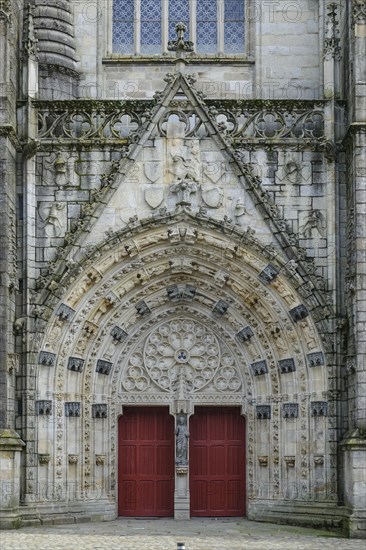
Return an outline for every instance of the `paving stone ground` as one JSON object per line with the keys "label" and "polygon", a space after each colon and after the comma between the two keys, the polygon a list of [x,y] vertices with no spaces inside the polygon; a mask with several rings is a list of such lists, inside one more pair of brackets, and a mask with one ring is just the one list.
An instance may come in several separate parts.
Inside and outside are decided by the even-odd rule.
{"label": "paving stone ground", "polygon": [[210,518],[200,519],[196,518],[189,521],[175,521],[171,519],[134,519],[120,518],[114,521],[98,523],[64,525],[48,527],[26,528],[18,530],[0,531],[0,550],[135,550],[177,550],[177,542],[184,542],[186,550],[309,550],[324,550],[328,549],[339,550],[365,550],[366,546],[365,541],[344,539],[331,532],[303,528],[253,522],[243,519],[216,519]]}

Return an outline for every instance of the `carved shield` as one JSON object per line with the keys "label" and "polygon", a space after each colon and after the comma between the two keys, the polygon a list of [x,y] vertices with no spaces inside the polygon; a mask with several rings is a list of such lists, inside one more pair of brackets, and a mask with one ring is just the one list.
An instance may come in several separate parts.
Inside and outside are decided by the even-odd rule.
{"label": "carved shield", "polygon": [[163,170],[162,163],[159,161],[150,161],[144,163],[144,171],[145,175],[150,182],[154,183],[158,181],[160,179],[162,182],[163,174]]}
{"label": "carved shield", "polygon": [[154,209],[160,206],[164,199],[164,186],[162,185],[152,185],[148,187],[147,187],[145,191],[145,200],[150,207]]}
{"label": "carved shield", "polygon": [[205,204],[210,207],[213,208],[218,208],[222,205],[223,195],[223,190],[219,188],[213,188],[206,190],[202,190],[202,198]]}

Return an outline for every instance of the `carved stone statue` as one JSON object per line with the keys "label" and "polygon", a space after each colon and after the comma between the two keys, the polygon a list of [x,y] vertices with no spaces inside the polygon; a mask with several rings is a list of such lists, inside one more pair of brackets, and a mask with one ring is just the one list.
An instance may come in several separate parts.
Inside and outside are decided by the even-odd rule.
{"label": "carved stone statue", "polygon": [[176,435],[176,465],[183,466],[188,465],[188,443],[189,433],[187,427],[187,419],[186,415],[180,415],[177,420]]}

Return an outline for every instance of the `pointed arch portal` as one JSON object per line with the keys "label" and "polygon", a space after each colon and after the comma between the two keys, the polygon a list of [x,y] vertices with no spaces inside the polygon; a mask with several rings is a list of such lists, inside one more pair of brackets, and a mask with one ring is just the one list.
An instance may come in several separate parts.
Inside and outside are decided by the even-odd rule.
{"label": "pointed arch portal", "polygon": [[[188,428],[193,421],[193,438],[190,453],[197,451],[197,425],[193,419],[197,408],[202,414],[202,407],[222,407],[222,411],[238,410],[246,417],[247,443],[245,460],[246,482],[240,493],[242,500],[238,515],[263,501],[294,499],[327,492],[329,480],[318,475],[316,460],[327,460],[327,380],[321,339],[311,314],[311,307],[298,292],[306,282],[293,266],[271,247],[261,244],[250,231],[238,233],[229,223],[195,217],[184,207],[176,215],[143,223],[122,232],[95,248],[86,260],[66,273],[64,284],[67,290],[61,298],[49,296],[48,303],[53,304],[46,327],[35,340],[37,352],[37,408],[50,404],[51,416],[40,414],[37,425],[39,452],[53,452],[55,457],[47,480],[62,492],[62,480],[79,482],[97,503],[109,503],[111,514],[116,512],[118,492],[121,511],[125,510],[124,494],[129,495],[125,478],[118,482],[118,418],[129,408],[162,407]],[[189,451],[182,457],[177,446],[174,473],[174,513],[176,518],[189,517]],[[150,450],[157,458],[160,443],[155,441]],[[44,470],[38,469],[39,484],[45,483]],[[120,452],[125,453],[127,444],[121,437]],[[81,463],[73,464],[73,456],[81,456]],[[167,459],[166,476],[172,466]],[[231,445],[230,438],[222,445]],[[197,459],[192,460],[197,471]]]}

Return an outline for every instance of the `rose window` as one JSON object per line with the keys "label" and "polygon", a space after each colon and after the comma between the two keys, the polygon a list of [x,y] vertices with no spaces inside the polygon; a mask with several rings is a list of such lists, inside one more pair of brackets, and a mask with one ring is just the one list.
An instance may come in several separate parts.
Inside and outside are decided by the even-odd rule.
{"label": "rose window", "polygon": [[172,390],[176,388],[178,377],[183,376],[188,387],[194,390],[200,389],[207,385],[214,377],[220,365],[220,347],[216,336],[203,325],[194,321],[179,319],[160,325],[148,338],[144,347],[144,364],[148,373],[153,381],[164,390]]}

